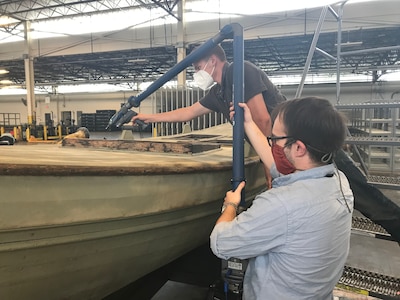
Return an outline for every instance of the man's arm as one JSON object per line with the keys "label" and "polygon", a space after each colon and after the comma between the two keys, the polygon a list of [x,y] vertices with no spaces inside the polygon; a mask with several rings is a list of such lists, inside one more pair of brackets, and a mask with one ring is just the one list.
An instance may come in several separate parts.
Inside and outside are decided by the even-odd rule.
{"label": "man's arm", "polygon": [[[264,135],[266,137],[271,135],[272,123],[270,115],[265,104],[264,99],[261,93],[260,93],[249,99],[246,103],[249,108],[250,109],[253,121]],[[268,188],[272,188],[272,178],[270,174],[269,167],[264,163],[264,169]]]}
{"label": "man's arm", "polygon": [[265,137],[271,135],[272,125],[270,115],[265,104],[264,99],[261,93],[260,93],[249,99],[246,103],[248,107],[250,110],[252,118],[254,122],[258,127]]}
{"label": "man's arm", "polygon": [[154,114],[146,114],[138,113],[132,120],[133,124],[136,120],[140,120],[146,123],[167,122],[184,122],[189,121],[197,117],[206,114],[212,111],[202,105],[198,101],[192,105],[188,107],[181,108],[171,111],[162,113]]}
{"label": "man's arm", "polygon": [[270,169],[274,161],[271,150],[271,148],[268,143],[267,139],[264,134],[255,123],[252,118],[252,114],[248,106],[244,103],[238,103],[238,105],[244,109],[244,127],[246,134],[257,153],[265,166]]}

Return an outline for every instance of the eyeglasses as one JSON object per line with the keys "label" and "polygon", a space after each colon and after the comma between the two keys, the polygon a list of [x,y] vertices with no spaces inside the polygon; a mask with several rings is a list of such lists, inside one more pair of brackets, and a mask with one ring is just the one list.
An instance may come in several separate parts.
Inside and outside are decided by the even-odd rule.
{"label": "eyeglasses", "polygon": [[277,139],[278,140],[292,138],[291,136],[268,136],[267,138],[269,146],[271,147],[275,144],[276,144]]}

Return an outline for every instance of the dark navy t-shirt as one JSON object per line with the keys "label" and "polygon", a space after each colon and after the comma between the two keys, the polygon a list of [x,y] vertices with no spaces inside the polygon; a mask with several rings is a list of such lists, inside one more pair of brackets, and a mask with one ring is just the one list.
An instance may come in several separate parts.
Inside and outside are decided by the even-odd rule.
{"label": "dark navy t-shirt", "polygon": [[[267,75],[263,71],[253,64],[245,60],[244,65],[244,102],[246,102],[257,94],[262,93],[265,103],[270,114],[276,105],[286,99],[269,79]],[[223,70],[222,84],[215,84],[209,91],[200,101],[202,105],[210,110],[223,113],[225,117],[229,119],[229,106],[233,99],[233,71],[234,64],[225,63]]]}

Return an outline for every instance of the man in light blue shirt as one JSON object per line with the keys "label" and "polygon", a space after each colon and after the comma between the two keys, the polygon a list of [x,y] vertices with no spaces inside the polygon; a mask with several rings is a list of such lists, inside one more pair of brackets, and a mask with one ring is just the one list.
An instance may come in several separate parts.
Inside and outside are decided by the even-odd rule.
{"label": "man in light blue shirt", "polygon": [[240,202],[240,193],[246,183],[241,183],[236,190],[227,192],[224,202],[223,211],[215,226],[210,238],[212,251],[220,258],[227,259],[232,257],[249,260],[243,287],[243,300],[264,299],[332,299],[332,292],[341,275],[348,254],[353,206],[353,195],[345,175],[338,170],[332,162],[333,155],[343,146],[345,135],[345,125],[342,117],[327,100],[313,97],[285,101],[274,110],[272,136],[265,138],[253,121],[249,110],[245,104],[239,104],[245,111],[245,132],[265,165],[270,168],[274,179],[272,183],[273,188],[257,196],[250,208],[236,216],[237,208]]}

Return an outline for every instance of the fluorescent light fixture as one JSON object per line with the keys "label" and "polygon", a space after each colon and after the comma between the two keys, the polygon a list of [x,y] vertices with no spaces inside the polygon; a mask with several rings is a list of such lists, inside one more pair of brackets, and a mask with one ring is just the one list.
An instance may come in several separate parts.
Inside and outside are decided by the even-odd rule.
{"label": "fluorescent light fixture", "polygon": [[[26,89],[24,89],[20,86],[3,86],[5,87],[0,86],[0,95],[26,95],[27,93]],[[36,92],[35,93],[36,95]]]}
{"label": "fluorescent light fixture", "polygon": [[58,87],[58,91],[60,94],[75,93],[92,93],[105,92],[126,91],[131,91],[132,89],[128,86],[119,85],[103,84],[99,83],[101,84],[93,84],[71,85],[59,85]]}
{"label": "fluorescent light fixture", "polygon": [[148,59],[140,58],[136,59],[129,59],[128,62],[131,63],[147,63],[148,61]]}
{"label": "fluorescent light fixture", "polygon": [[14,83],[10,80],[6,80],[8,79],[4,80],[0,80],[0,84],[9,85],[7,84],[11,84]]}
{"label": "fluorescent light fixture", "polygon": [[381,80],[386,81],[400,81],[400,65],[399,67],[399,71],[389,72],[385,74],[383,74],[380,78]]}
{"label": "fluorescent light fixture", "polygon": [[[342,42],[340,45],[342,46],[340,47],[356,46],[362,45],[364,43],[361,41],[356,41],[354,42]],[[339,44],[335,43],[335,47],[336,46]]]}
{"label": "fluorescent light fixture", "polygon": [[0,16],[0,26],[4,26],[15,23],[19,22],[18,20],[7,16]]}

